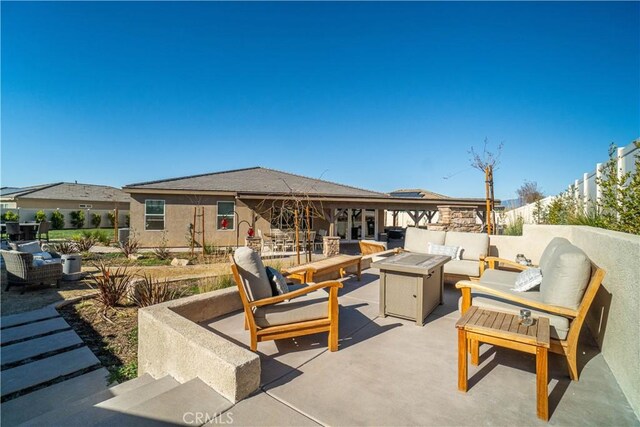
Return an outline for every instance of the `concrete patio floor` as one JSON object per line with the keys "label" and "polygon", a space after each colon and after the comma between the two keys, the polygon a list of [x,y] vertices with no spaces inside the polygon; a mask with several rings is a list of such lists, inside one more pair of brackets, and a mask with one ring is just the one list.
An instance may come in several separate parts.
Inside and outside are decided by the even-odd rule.
{"label": "concrete patio floor", "polygon": [[[546,425],[536,415],[535,382],[535,357],[515,351],[482,345],[479,367],[469,366],[469,391],[465,394],[457,391],[457,337],[454,325],[458,318],[457,305],[459,294],[451,284],[445,285],[445,303],[432,312],[423,328],[411,322],[391,317],[378,317],[378,275],[376,270],[366,270],[360,283],[354,278],[346,279],[340,294],[340,347],[338,352],[328,353],[326,333],[292,339],[259,343],[258,348],[262,362],[261,390],[228,410],[236,425],[463,425]],[[587,332],[582,332],[579,361],[581,375],[579,383],[570,381],[563,358],[553,353],[549,358],[549,391],[550,425],[640,425],[605,361]],[[211,322],[204,322],[203,326],[248,348],[249,333],[243,329],[243,314],[237,313]]]}

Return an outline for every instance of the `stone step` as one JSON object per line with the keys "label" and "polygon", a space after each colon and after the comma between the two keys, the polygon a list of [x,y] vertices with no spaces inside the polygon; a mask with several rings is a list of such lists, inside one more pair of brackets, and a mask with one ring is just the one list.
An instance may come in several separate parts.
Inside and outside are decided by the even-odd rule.
{"label": "stone step", "polygon": [[134,426],[169,425],[200,425],[215,418],[223,412],[232,407],[233,404],[199,379],[195,378],[151,399],[134,406],[129,407],[125,412],[121,412],[101,421],[95,425],[106,427],[118,425]]}
{"label": "stone step", "polygon": [[86,346],[69,351],[3,371],[0,380],[2,388],[1,393],[3,397],[21,390],[26,390],[36,386],[53,380],[100,364],[99,360],[95,356]]}
{"label": "stone step", "polygon": [[59,317],[59,314],[56,309],[51,306],[40,309],[6,316],[0,317],[0,328],[4,329],[5,328],[16,326],[50,318],[55,317]]}
{"label": "stone step", "polygon": [[113,392],[114,396],[120,395],[155,381],[153,377],[148,374],[145,374],[136,378],[116,385],[111,387],[110,390]]}
{"label": "stone step", "polygon": [[42,337],[20,342],[14,344],[2,346],[0,350],[1,360],[2,366],[30,359],[48,353],[61,350],[69,347],[76,346],[83,343],[79,336],[73,330],[63,331]]}
{"label": "stone step", "polygon": [[[107,381],[108,371],[102,368],[27,394],[1,404],[1,423],[3,427],[15,426],[54,410],[65,407],[76,401],[97,393],[107,391]],[[107,394],[104,398],[110,398]],[[42,420],[42,426],[46,420]]]}
{"label": "stone step", "polygon": [[5,345],[15,341],[27,339],[33,337],[66,329],[70,329],[70,327],[64,319],[60,317],[50,319],[27,324],[22,326],[10,327],[2,330],[0,334],[0,344]]}
{"label": "stone step", "polygon": [[[112,388],[78,401],[73,402],[66,406],[44,414],[25,423],[21,426],[90,426],[95,425],[105,419],[118,414],[118,412],[161,394],[180,384],[171,377],[167,376],[157,380],[132,388],[121,394],[114,396],[114,390],[119,387]],[[111,401],[110,405],[120,409],[102,408],[98,405]],[[120,387],[120,391],[125,390]]]}

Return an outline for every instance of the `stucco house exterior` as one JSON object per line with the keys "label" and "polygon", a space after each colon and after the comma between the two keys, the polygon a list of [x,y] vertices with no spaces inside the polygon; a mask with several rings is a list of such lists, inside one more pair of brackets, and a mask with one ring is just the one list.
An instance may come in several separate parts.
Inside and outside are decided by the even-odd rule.
{"label": "stucco house exterior", "polygon": [[117,208],[119,213],[119,223],[124,225],[129,211],[129,204],[130,198],[128,194],[117,188],[103,185],[58,182],[54,183],[25,187],[1,187],[0,192],[0,205],[2,212],[11,211],[18,213],[21,221],[33,221],[37,211],[43,210],[49,218],[51,213],[57,210],[65,214],[65,227],[70,229],[69,215],[71,211],[83,210],[86,214],[85,228],[91,228],[90,214],[97,213],[101,214],[102,220],[101,226],[109,226],[107,214]]}
{"label": "stucco house exterior", "polygon": [[[193,223],[199,236],[196,240],[200,241],[203,231],[206,244],[221,246],[242,245],[251,227],[255,232],[267,233],[273,228],[285,229],[291,222],[283,219],[282,204],[299,204],[299,216],[306,221],[305,206],[310,206],[311,229],[339,236],[343,242],[352,242],[361,239],[376,239],[385,228],[385,214],[387,210],[429,212],[437,211],[442,199],[396,197],[388,194],[261,167],[248,168],[131,184],[122,188],[131,196],[130,216],[132,228],[143,246],[149,247],[159,245],[164,238],[168,247],[189,247]],[[475,210],[484,210],[484,199],[462,199],[446,198],[446,204],[463,206]]]}

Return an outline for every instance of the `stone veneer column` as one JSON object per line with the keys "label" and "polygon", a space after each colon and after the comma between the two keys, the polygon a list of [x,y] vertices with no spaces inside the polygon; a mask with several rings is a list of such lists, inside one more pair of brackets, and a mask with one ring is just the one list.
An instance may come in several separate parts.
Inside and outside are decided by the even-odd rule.
{"label": "stone veneer column", "polygon": [[435,231],[450,231],[473,232],[480,232],[482,228],[482,225],[476,223],[476,210],[472,208],[448,205],[441,206],[438,206],[439,214],[438,224],[428,224],[428,229]]}
{"label": "stone veneer column", "polygon": [[339,254],[340,250],[340,236],[323,236],[323,255],[326,257],[330,257]]}

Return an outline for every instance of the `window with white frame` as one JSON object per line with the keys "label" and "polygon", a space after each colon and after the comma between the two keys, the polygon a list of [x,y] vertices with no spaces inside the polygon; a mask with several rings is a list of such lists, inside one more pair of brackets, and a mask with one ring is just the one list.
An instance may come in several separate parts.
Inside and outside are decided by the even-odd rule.
{"label": "window with white frame", "polygon": [[145,230],[164,230],[165,218],[165,200],[145,200]]}
{"label": "window with white frame", "polygon": [[221,201],[217,203],[217,219],[216,226],[217,230],[234,230],[235,224],[235,202],[231,201]]}

